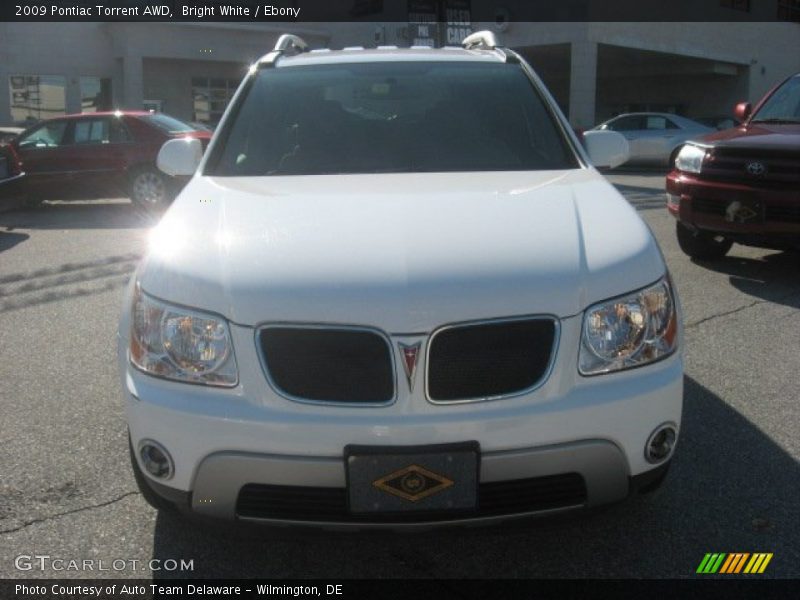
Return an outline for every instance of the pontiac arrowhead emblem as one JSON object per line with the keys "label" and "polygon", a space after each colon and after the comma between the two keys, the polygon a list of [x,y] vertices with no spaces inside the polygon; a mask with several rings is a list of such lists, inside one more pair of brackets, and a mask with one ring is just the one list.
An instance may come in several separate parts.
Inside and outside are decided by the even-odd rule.
{"label": "pontiac arrowhead emblem", "polygon": [[417,342],[416,344],[408,345],[402,343],[398,343],[398,346],[401,352],[403,366],[407,379],[410,391],[413,392],[417,364],[419,351],[421,347],[421,342]]}

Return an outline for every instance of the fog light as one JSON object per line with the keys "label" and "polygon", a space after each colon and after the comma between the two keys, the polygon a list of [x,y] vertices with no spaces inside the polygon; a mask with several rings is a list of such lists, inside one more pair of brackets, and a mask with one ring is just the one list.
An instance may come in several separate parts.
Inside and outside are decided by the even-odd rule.
{"label": "fog light", "polygon": [[171,457],[165,448],[156,442],[149,440],[145,440],[139,443],[139,454],[143,465],[146,471],[155,478],[162,479],[168,479],[173,475],[174,469]]}
{"label": "fog light", "polygon": [[677,433],[673,424],[662,424],[649,436],[645,448],[645,457],[648,462],[653,463],[659,463],[665,461],[672,455],[677,437]]}

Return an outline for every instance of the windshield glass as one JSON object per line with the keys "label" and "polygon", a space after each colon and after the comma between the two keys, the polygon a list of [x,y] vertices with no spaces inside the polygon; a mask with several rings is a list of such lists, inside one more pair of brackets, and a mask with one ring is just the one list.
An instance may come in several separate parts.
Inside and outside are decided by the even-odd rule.
{"label": "windshield glass", "polygon": [[188,124],[173,117],[159,113],[153,113],[153,114],[142,116],[141,119],[148,123],[157,127],[169,133],[183,133],[195,131],[195,128]]}
{"label": "windshield glass", "polygon": [[260,70],[220,141],[206,168],[206,175],[241,176],[353,173],[531,170],[576,168],[577,161],[550,112],[519,65],[447,62],[382,62],[274,68]]}
{"label": "windshield glass", "polygon": [[752,119],[753,122],[773,120],[796,122],[800,122],[800,76],[795,76],[788,80],[777,90],[768,99]]}

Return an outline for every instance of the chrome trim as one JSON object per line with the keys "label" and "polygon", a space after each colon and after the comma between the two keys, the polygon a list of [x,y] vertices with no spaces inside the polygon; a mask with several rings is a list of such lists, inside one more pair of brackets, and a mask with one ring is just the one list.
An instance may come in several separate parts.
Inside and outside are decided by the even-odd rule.
{"label": "chrome trim", "polygon": [[[560,345],[561,321],[554,315],[545,314],[543,315],[534,315],[477,320],[454,323],[442,326],[434,330],[428,340],[425,355],[425,397],[429,403],[437,405],[450,405],[492,401],[512,398],[528,394],[543,386],[549,378],[554,368]],[[554,325],[554,334],[549,363],[541,378],[528,388],[511,393],[492,396],[471,398],[446,401],[432,399],[429,391],[430,361],[430,353],[434,339],[439,333],[451,329],[484,324],[525,321],[531,320],[551,320]]]}
{"label": "chrome trim", "polygon": [[[670,460],[673,456],[678,443],[679,431],[677,424],[672,421],[667,421],[656,427],[647,439],[644,448],[644,456],[646,461],[651,464],[657,465],[662,464]],[[658,460],[653,460],[651,456],[649,456],[649,448],[656,435],[665,429],[672,429],[674,433],[675,438],[669,453],[665,458]]]}
{"label": "chrome trim", "polygon": [[[413,393],[416,374],[419,363],[420,351],[422,344],[422,340],[412,344],[405,344],[401,342],[396,343],[401,354],[402,364],[409,388],[409,392]],[[406,350],[413,350],[413,365],[409,366],[406,356]]]}
{"label": "chrome trim", "polygon": [[[167,481],[173,478],[176,469],[174,461],[171,455],[163,445],[156,441],[150,438],[143,438],[137,445],[137,450],[136,457],[142,471],[144,473],[154,481],[159,482]],[[141,454],[143,448],[148,445],[153,446],[162,452],[167,459],[169,467],[169,472],[167,476],[161,478],[157,478],[149,472],[143,462]]]}
{"label": "chrome trim", "polygon": [[[393,405],[398,398],[397,368],[394,349],[390,338],[385,332],[377,328],[368,326],[318,323],[275,322],[267,324],[260,324],[254,328],[254,341],[261,366],[270,387],[275,393],[285,399],[295,402],[305,404],[350,408],[373,407],[384,407]],[[260,339],[261,331],[272,328],[321,329],[366,331],[375,333],[385,341],[391,361],[393,392],[392,397],[387,402],[346,402],[330,400],[312,400],[295,396],[281,389],[273,379],[270,374]]]}

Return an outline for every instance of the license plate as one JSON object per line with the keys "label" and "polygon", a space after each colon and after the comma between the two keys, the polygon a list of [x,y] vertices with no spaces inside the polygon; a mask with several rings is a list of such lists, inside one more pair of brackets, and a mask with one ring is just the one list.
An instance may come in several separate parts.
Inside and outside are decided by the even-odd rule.
{"label": "license plate", "polygon": [[349,507],[352,513],[388,513],[469,511],[476,510],[479,460],[479,447],[476,441],[462,444],[408,447],[384,447],[348,446],[345,450]]}
{"label": "license plate", "polygon": [[750,199],[736,199],[726,205],[725,218],[726,221],[734,223],[759,223],[764,221],[764,207],[760,202]]}

